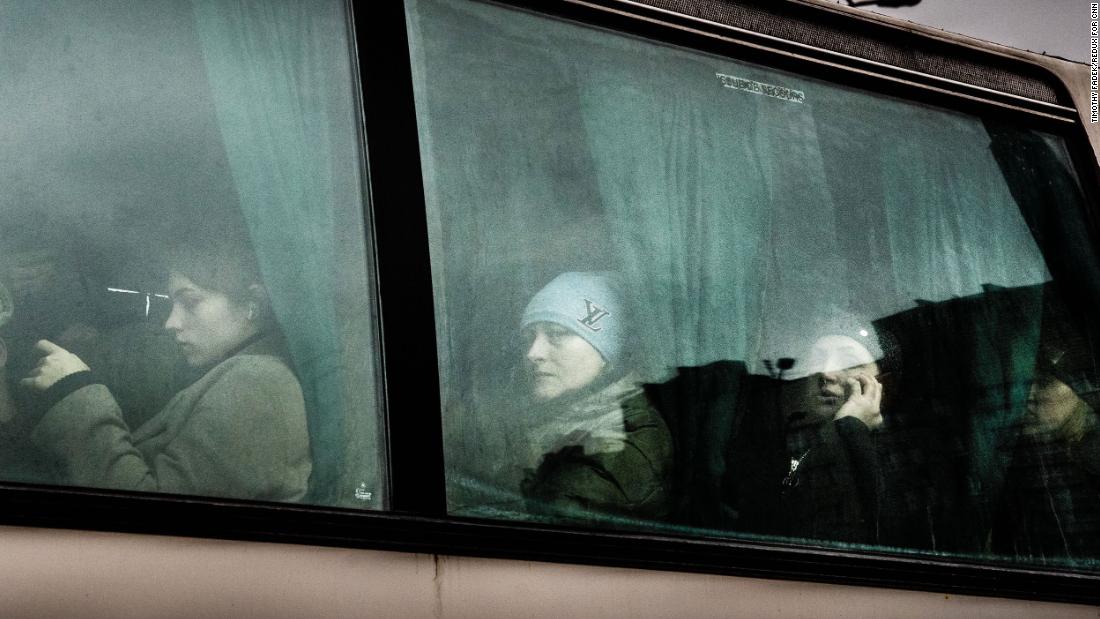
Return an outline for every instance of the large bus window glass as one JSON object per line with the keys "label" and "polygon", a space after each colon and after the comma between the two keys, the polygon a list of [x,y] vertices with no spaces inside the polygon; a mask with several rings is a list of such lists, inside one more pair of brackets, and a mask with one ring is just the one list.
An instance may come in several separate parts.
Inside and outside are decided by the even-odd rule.
{"label": "large bus window glass", "polygon": [[485,4],[418,0],[408,12],[433,264],[450,511],[457,515],[792,541],[802,544],[948,554],[1014,562],[1091,567],[1100,555],[1100,399],[1094,319],[1100,299],[1097,255],[1083,223],[1081,190],[1061,138],[1011,125]]}
{"label": "large bus window glass", "polygon": [[1,297],[0,480],[369,508],[382,508],[373,302],[363,217],[362,162],[344,3],[334,0],[271,4],[216,0],[155,2],[0,2],[0,133],[0,271]]}

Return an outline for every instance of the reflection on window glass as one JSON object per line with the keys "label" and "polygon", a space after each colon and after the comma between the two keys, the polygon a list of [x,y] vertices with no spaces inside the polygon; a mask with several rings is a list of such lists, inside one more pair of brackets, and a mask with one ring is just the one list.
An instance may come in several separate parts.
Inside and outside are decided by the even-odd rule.
{"label": "reflection on window glass", "polygon": [[435,281],[450,512],[458,515],[715,535],[1091,568],[1100,557],[1100,380],[1094,319],[1100,300],[1100,270],[1082,219],[1083,201],[1062,140],[1056,136],[488,5],[444,0],[420,0],[408,12]]}
{"label": "reflection on window glass", "polygon": [[157,0],[146,4],[0,1],[2,140],[0,217],[0,480],[369,508],[382,507],[372,303],[363,218],[361,164],[344,3],[332,0],[260,5],[232,0],[202,0],[186,3]]}

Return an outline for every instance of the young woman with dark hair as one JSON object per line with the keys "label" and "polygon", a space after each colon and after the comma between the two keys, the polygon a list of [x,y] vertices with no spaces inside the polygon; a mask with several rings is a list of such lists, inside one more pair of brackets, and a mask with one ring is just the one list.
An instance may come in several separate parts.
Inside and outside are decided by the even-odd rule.
{"label": "young woman with dark hair", "polygon": [[50,341],[40,340],[36,346],[43,355],[38,365],[21,383],[38,393],[44,412],[32,431],[31,441],[57,461],[61,482],[72,485],[276,501],[294,501],[305,495],[312,465],[302,390],[286,359],[278,327],[270,315],[266,293],[253,258],[244,241],[195,243],[180,247],[169,260],[168,288],[173,308],[163,327],[173,334],[187,363],[201,372],[201,377],[179,392],[152,419],[132,430],[127,427],[115,398],[80,358]]}

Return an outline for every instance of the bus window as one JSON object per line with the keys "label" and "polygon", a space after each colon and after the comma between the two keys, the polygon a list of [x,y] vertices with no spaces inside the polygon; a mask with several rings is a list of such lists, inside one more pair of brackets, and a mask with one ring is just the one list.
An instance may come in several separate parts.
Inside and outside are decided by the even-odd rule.
{"label": "bus window", "polygon": [[0,480],[377,509],[383,506],[373,291],[363,215],[363,154],[356,131],[358,111],[344,3],[326,0],[263,6],[215,0],[194,2],[0,3],[5,60],[0,70],[4,135],[0,176],[0,282],[3,292]]}
{"label": "bus window", "polygon": [[433,264],[449,509],[453,515],[782,541],[819,546],[949,555],[1026,565],[1047,564],[1092,569],[1100,558],[1100,435],[1097,429],[1100,377],[1094,320],[1100,297],[1098,262],[1083,217],[1084,201],[1063,138],[1034,129],[489,5],[445,0],[417,0],[407,12]]}

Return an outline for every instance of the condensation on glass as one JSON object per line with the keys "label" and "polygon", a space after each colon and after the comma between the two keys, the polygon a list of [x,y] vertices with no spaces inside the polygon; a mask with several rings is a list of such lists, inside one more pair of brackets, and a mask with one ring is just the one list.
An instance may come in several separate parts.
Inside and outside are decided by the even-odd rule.
{"label": "condensation on glass", "polygon": [[376,509],[383,507],[374,305],[363,216],[362,148],[355,130],[358,104],[343,2],[257,3],[221,0],[80,3],[3,0],[0,4],[0,323],[0,480]]}
{"label": "condensation on glass", "polygon": [[1062,137],[481,3],[417,0],[408,12],[433,264],[450,513],[457,515],[698,534],[1095,569],[1100,555],[1100,447],[1096,312],[1100,307],[1100,265],[1082,215],[1085,204]]}

